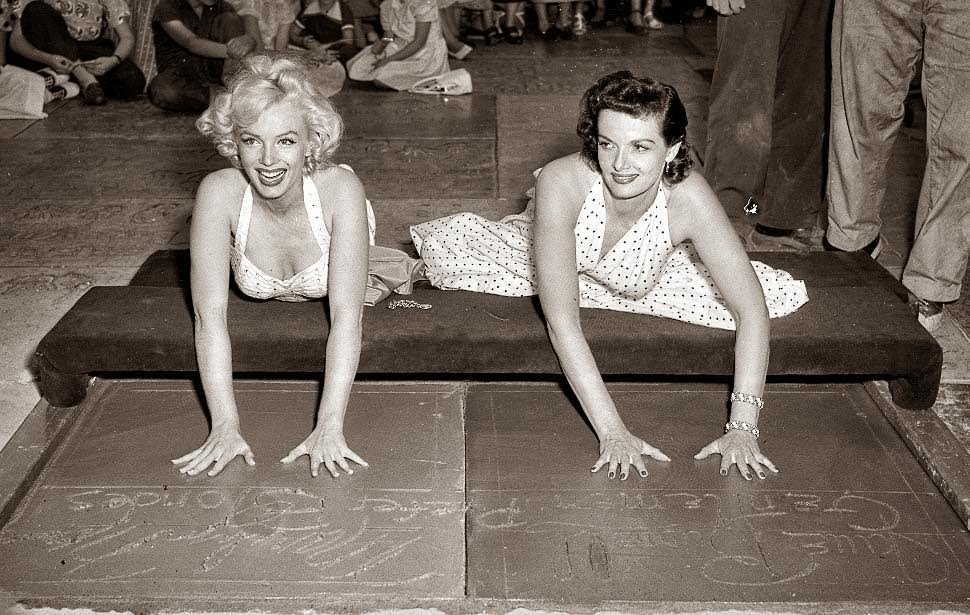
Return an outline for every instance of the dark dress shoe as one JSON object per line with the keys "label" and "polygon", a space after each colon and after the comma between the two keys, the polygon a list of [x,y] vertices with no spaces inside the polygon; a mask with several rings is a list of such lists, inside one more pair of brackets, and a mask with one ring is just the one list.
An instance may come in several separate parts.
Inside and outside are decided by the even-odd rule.
{"label": "dark dress shoe", "polygon": [[489,27],[484,33],[484,39],[486,46],[494,46],[501,42],[501,35],[496,27]]}
{"label": "dark dress shoe", "polygon": [[106,104],[107,100],[104,92],[99,83],[95,82],[90,83],[82,89],[82,97],[85,104],[98,106]]}
{"label": "dark dress shoe", "polygon": [[555,26],[550,26],[546,31],[539,33],[542,39],[547,42],[553,42],[557,40],[560,36],[560,30]]}

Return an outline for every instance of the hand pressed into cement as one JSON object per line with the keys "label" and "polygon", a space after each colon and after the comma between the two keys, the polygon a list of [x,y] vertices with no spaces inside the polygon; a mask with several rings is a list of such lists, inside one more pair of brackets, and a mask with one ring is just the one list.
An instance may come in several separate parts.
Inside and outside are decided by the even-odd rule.
{"label": "hand pressed into cement", "polygon": [[349,459],[362,466],[367,467],[367,463],[349,448],[342,433],[325,431],[320,433],[315,429],[305,440],[280,461],[285,464],[291,463],[303,455],[309,455],[311,475],[315,477],[319,475],[319,468],[322,463],[334,479],[340,475],[337,469],[338,465],[349,475],[353,475],[353,470],[347,461]]}
{"label": "hand pressed into cement", "polygon": [[736,465],[742,476],[747,480],[752,480],[752,471],[761,479],[766,478],[765,467],[774,473],[778,472],[771,460],[761,453],[755,437],[748,432],[736,430],[731,430],[702,449],[693,457],[698,460],[705,459],[712,454],[720,454],[722,458],[720,466],[720,474],[726,477],[732,465]]}
{"label": "hand pressed into cement", "polygon": [[642,455],[647,455],[659,461],[666,462],[670,460],[664,453],[635,436],[628,431],[624,430],[619,434],[604,437],[600,444],[600,456],[591,471],[596,473],[605,465],[609,466],[608,478],[612,479],[617,476],[617,466],[620,470],[619,476],[623,481],[628,478],[631,464],[643,478],[648,474]]}
{"label": "hand pressed into cement", "polygon": [[212,469],[208,472],[208,476],[216,476],[230,462],[238,456],[243,456],[245,461],[249,465],[255,465],[254,453],[237,428],[230,426],[214,426],[208,437],[202,446],[191,452],[179,458],[172,460],[173,464],[183,466],[179,468],[180,473],[187,474],[193,476],[203,471],[211,465]]}

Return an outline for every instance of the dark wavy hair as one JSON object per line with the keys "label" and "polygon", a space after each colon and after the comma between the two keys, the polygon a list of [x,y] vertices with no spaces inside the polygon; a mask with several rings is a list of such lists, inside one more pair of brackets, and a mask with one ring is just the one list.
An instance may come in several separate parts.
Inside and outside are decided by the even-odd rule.
{"label": "dark wavy hair", "polygon": [[680,148],[674,159],[664,167],[663,180],[669,185],[674,185],[688,176],[693,165],[686,133],[688,120],[685,108],[677,92],[673,87],[648,77],[636,78],[630,71],[619,71],[600,78],[583,96],[580,115],[576,131],[583,141],[581,157],[594,171],[601,172],[597,157],[599,135],[597,121],[600,113],[607,109],[641,118],[658,117],[662,135],[668,147],[679,142]]}

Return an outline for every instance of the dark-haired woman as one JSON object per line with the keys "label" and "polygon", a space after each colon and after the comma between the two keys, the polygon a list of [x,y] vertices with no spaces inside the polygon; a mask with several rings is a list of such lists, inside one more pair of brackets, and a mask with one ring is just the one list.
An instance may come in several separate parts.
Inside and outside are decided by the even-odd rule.
{"label": "dark-haired woman", "polygon": [[582,151],[553,161],[539,171],[533,195],[524,213],[493,222],[467,212],[411,227],[411,236],[426,265],[426,274],[434,286],[514,296],[539,295],[549,334],[565,375],[596,432],[601,453],[592,470],[607,466],[609,477],[627,478],[632,467],[642,476],[648,475],[642,454],[667,462],[667,456],[626,429],[606,388],[580,326],[580,306],[656,315],[712,327],[736,330],[735,371],[730,420],[724,434],[694,456],[699,460],[715,453],[722,455],[720,470],[725,475],[734,464],[745,478],[765,477],[765,470],[778,471],[759,449],[757,427],[768,360],[769,318],[790,314],[807,300],[804,284],[784,272],[750,261],[718,200],[702,176],[690,173],[692,162],[686,137],[687,113],[673,87],[623,71],[603,77],[585,93],[577,130],[583,141]]}

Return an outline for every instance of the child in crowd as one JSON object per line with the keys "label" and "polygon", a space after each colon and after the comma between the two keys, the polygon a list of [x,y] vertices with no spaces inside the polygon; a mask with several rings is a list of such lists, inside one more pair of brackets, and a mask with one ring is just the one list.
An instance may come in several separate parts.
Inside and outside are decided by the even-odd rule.
{"label": "child in crowd", "polygon": [[355,43],[356,47],[361,49],[378,40],[383,33],[380,16],[380,0],[346,0],[352,20]]}
{"label": "child in crowd", "polygon": [[459,60],[463,60],[472,52],[473,48],[459,38],[459,29],[458,10],[455,5],[458,0],[437,0],[439,11],[439,21],[441,25],[442,34],[445,40],[449,56]]}
{"label": "child in crowd", "polygon": [[524,43],[524,31],[525,23],[524,2],[511,2],[503,3],[499,2],[503,15],[502,20],[504,39],[506,43],[518,45]]}
{"label": "child in crowd", "polygon": [[[330,97],[341,90],[346,79],[346,71],[338,60],[338,52],[318,43],[314,37],[303,37],[295,47],[291,46],[293,31],[301,5],[300,0],[230,0],[242,19],[246,34],[257,41],[255,52],[259,53],[269,49],[278,52],[292,51],[294,55],[293,59],[303,65],[309,78],[325,96]],[[335,8],[339,11],[339,6],[334,2],[330,2],[328,8]]]}
{"label": "child in crowd", "polygon": [[300,5],[299,0],[229,0],[242,20],[245,32],[251,38],[256,41],[254,51],[258,53],[268,49],[279,51],[286,50],[290,43],[290,34],[291,26],[296,20]]}
{"label": "child in crowd", "polygon": [[67,75],[76,79],[85,104],[104,105],[107,98],[130,99],[142,94],[145,86],[145,76],[129,57],[134,47],[134,36],[129,23],[131,13],[124,0],[58,0],[49,4],[41,0],[12,0],[5,11],[11,30],[9,40],[9,63],[30,70],[48,69],[48,87],[64,89]]}
{"label": "child in crowd", "polygon": [[[501,42],[501,35],[498,26],[497,19],[500,13],[495,11],[492,0],[459,0],[453,5],[452,12],[457,32],[467,32],[468,39],[476,36],[484,40],[486,46],[493,46]],[[471,13],[464,13],[465,9]]]}
{"label": "child in crowd", "polygon": [[291,26],[290,35],[290,44],[318,53],[325,48],[331,58],[335,57],[345,63],[359,50],[356,45],[354,19],[349,4],[343,0],[303,0],[303,12]]}
{"label": "child in crowd", "polygon": [[[587,29],[581,1],[574,3],[567,1],[550,2],[546,0],[533,0],[537,18],[538,29],[542,40],[553,41],[558,39],[573,40],[586,34]],[[556,14],[555,25],[551,24],[549,18],[550,3],[554,8]]]}
{"label": "child in crowd", "polygon": [[626,24],[627,31],[637,34],[642,34],[650,30],[657,30],[663,28],[663,23],[656,17],[654,12],[656,0],[631,0],[630,5],[630,11]]}
{"label": "child in crowd", "polygon": [[365,48],[349,61],[347,69],[351,79],[359,81],[372,81],[378,85],[397,90],[407,90],[424,78],[440,75],[449,71],[447,46],[440,27],[438,6],[434,0],[383,0],[380,11],[383,34],[381,39]]}
{"label": "child in crowd", "polygon": [[220,85],[225,77],[234,73],[240,59],[255,48],[257,42],[245,33],[243,21],[227,0],[159,0],[153,18],[152,25],[158,73],[149,86],[149,95],[152,102],[163,109],[188,112],[201,112],[209,106],[210,87]]}

